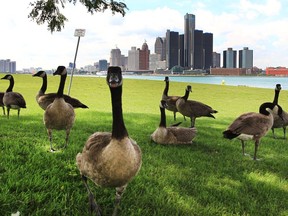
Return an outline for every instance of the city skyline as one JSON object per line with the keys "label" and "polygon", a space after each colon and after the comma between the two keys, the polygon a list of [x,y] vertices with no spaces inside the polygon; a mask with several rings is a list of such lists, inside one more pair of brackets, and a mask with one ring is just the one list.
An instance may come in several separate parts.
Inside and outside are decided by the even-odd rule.
{"label": "city skyline", "polygon": [[[17,61],[17,70],[30,67],[41,67],[45,69],[56,68],[59,64],[68,65],[69,62],[73,62],[77,40],[73,35],[76,28],[86,28],[86,35],[81,39],[76,64],[79,68],[97,62],[101,59],[109,60],[111,48],[119,47],[124,55],[128,55],[128,50],[133,46],[139,47],[146,40],[152,55],[155,39],[162,36],[169,29],[183,35],[184,29],[183,17],[186,13],[195,15],[196,19],[195,29],[200,29],[204,31],[213,33],[213,52],[221,53],[229,47],[239,51],[244,47],[248,47],[254,51],[254,65],[261,68],[283,66],[288,67],[287,48],[286,44],[288,31],[284,26],[288,26],[288,18],[286,18],[288,2],[277,0],[255,1],[244,0],[234,1],[223,0],[221,3],[207,0],[199,1],[185,1],[179,2],[171,1],[148,1],[142,2],[124,1],[129,9],[124,19],[121,15],[112,15],[110,11],[89,15],[81,4],[67,4],[64,13],[69,20],[62,32],[50,33],[45,25],[40,26],[28,19],[29,7],[29,0],[18,1],[16,7],[14,1],[5,1],[0,10],[0,24],[3,31],[0,53],[0,59],[12,59]],[[74,14],[82,14],[77,16]]]}

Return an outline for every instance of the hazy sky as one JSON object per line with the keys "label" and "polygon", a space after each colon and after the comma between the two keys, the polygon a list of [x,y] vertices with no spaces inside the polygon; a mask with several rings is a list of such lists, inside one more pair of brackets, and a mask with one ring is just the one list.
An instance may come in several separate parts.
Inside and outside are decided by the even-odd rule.
{"label": "hazy sky", "polygon": [[9,59],[17,61],[17,70],[32,67],[40,67],[46,69],[56,68],[59,64],[67,66],[69,62],[73,62],[78,38],[73,36],[76,28],[86,28],[86,35],[81,39],[76,63],[78,67],[92,64],[100,59],[109,59],[111,50],[117,46],[126,57],[132,46],[141,48],[144,41],[146,40],[150,50],[154,54],[154,45],[156,37],[165,35],[167,29],[183,34],[184,22],[184,14],[189,13],[196,15],[196,29],[213,33],[214,39],[214,51],[221,53],[229,47],[237,50],[248,47],[254,51],[254,65],[264,69],[268,66],[283,66],[288,67],[288,1],[284,0],[192,0],[144,0],[140,1],[132,0],[122,0],[129,8],[125,17],[118,15],[112,15],[111,11],[91,15],[87,13],[85,7],[79,3],[75,5],[67,3],[63,12],[69,20],[62,31],[51,34],[47,29],[46,25],[39,26],[27,17],[30,11],[29,4],[32,0],[1,0],[0,17],[1,38],[0,43],[0,59]]}

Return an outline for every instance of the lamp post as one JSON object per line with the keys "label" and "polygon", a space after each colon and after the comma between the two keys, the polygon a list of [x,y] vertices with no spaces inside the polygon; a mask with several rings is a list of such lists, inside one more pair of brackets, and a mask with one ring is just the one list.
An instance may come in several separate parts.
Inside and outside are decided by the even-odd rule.
{"label": "lamp post", "polygon": [[78,49],[80,40],[80,37],[84,37],[85,35],[85,29],[75,29],[74,36],[79,38],[78,39],[76,50],[73,64],[73,68],[71,74],[69,86],[68,91],[68,95],[70,95],[70,91],[72,83],[72,80],[75,68],[76,61]]}

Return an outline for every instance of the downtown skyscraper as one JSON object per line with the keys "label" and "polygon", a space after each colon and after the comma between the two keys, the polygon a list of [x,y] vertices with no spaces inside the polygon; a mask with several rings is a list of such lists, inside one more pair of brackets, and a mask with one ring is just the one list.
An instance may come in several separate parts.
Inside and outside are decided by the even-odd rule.
{"label": "downtown skyscraper", "polygon": [[186,13],[186,14],[184,17],[184,67],[188,69],[193,68],[194,68],[194,40],[195,22],[195,15]]}

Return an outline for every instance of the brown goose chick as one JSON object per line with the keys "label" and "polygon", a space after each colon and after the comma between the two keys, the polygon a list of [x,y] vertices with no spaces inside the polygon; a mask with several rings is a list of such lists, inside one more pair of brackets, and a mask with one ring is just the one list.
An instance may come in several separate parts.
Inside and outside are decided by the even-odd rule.
{"label": "brown goose chick", "polygon": [[153,141],[159,144],[192,144],[192,140],[196,137],[196,133],[197,131],[195,127],[194,128],[174,127],[166,127],[166,122],[165,107],[167,107],[167,103],[163,100],[161,100],[160,105],[160,109],[161,117],[159,127],[152,133],[151,138]]}
{"label": "brown goose chick", "polygon": [[55,75],[60,75],[61,77],[57,94],[57,96],[53,102],[49,105],[47,107],[44,113],[44,125],[46,126],[49,139],[50,143],[50,150],[51,152],[55,151],[52,146],[52,131],[53,129],[60,130],[64,130],[66,131],[66,135],[64,148],[67,148],[70,132],[70,131],[74,123],[75,117],[75,113],[73,107],[68,103],[66,103],[63,97],[63,92],[67,75],[66,67],[62,66],[58,66],[57,70],[52,74]]}
{"label": "brown goose chick", "polygon": [[192,87],[189,85],[188,85],[185,91],[185,95],[184,96],[179,98],[176,102],[176,106],[179,112],[183,115],[187,117],[190,117],[191,123],[191,127],[194,127],[196,118],[203,117],[207,117],[216,118],[211,114],[216,113],[218,112],[209,106],[201,102],[193,100],[188,100],[189,93],[192,92]]}
{"label": "brown goose chick", "polygon": [[[45,71],[39,71],[31,76],[35,77],[39,77],[42,78],[42,85],[36,96],[36,100],[39,106],[44,110],[46,110],[47,106],[52,103],[57,96],[57,93],[51,93],[45,94],[47,87],[47,75]],[[65,102],[70,104],[74,107],[72,108],[88,108],[88,107],[77,99],[69,96],[65,94],[63,94],[63,99],[64,97]]]}
{"label": "brown goose chick", "polygon": [[142,156],[140,148],[135,141],[129,138],[124,122],[122,110],[122,73],[120,67],[109,67],[108,70],[106,79],[111,93],[112,111],[112,116],[113,120],[112,127],[112,133],[108,132],[96,132],[89,137],[83,149],[82,153],[78,153],[76,157],[77,165],[89,195],[90,209],[100,215],[100,210],[87,183],[87,178],[91,179],[95,184],[101,187],[112,187],[116,188],[116,195],[113,215],[117,215],[117,210],[123,193],[128,184],[137,174],[140,169],[142,161]]}
{"label": "brown goose chick", "polygon": [[[237,138],[241,140],[242,148],[242,154],[245,155],[245,141],[250,140],[250,139],[255,140],[255,148],[253,160],[257,160],[256,156],[259,144],[260,144],[260,139],[266,135],[271,128],[273,124],[273,116],[272,111],[275,106],[273,103],[266,102],[261,105],[259,109],[259,113],[253,112],[244,113],[234,120],[227,129],[223,133],[223,137],[229,139]],[[279,105],[278,114],[282,118],[282,109]]]}
{"label": "brown goose chick", "polygon": [[19,117],[21,108],[26,108],[26,102],[24,98],[21,94],[17,92],[13,92],[14,83],[14,79],[12,75],[8,74],[9,75],[6,75],[2,78],[1,79],[9,80],[10,82],[9,86],[6,91],[3,97],[3,104],[6,106],[7,110],[7,117],[9,120],[10,109],[17,109],[18,111],[18,119]]}

